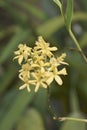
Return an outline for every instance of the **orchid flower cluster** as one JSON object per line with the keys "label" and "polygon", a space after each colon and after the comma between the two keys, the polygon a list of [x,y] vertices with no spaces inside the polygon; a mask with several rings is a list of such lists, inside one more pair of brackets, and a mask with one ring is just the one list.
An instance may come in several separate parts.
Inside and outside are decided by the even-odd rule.
{"label": "orchid flower cluster", "polygon": [[32,48],[27,46],[26,44],[19,44],[18,49],[18,50],[14,52],[15,56],[14,59],[18,59],[18,62],[21,67],[21,69],[19,71],[19,77],[23,82],[24,84],[18,88],[21,89],[19,90],[26,88],[30,93],[31,89],[30,88],[33,84],[35,87],[35,92],[37,92],[39,88],[40,87],[47,88],[53,81],[54,80],[60,85],[62,85],[63,82],[60,76],[61,75],[67,75],[66,68],[59,69],[62,64],[67,65],[69,64],[65,62],[64,61],[65,56],[66,58],[66,54],[64,53],[58,57],[55,57],[53,53],[51,52],[56,51],[57,51],[57,47],[50,47],[50,44],[44,41],[44,40],[41,35],[40,37],[39,35],[38,40],[35,44],[35,47]]}

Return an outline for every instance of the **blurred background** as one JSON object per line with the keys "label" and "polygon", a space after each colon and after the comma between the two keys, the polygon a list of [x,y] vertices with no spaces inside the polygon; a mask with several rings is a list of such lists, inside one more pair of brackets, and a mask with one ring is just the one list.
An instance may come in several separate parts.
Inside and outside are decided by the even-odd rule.
{"label": "blurred background", "polygon": [[[19,91],[18,87],[22,84],[18,78],[18,71],[19,67],[17,62],[13,62],[14,52],[17,48],[18,44],[25,43],[30,46],[33,46],[39,35],[42,35],[45,40],[52,44],[50,46],[56,46],[59,48],[56,55],[59,55],[65,51],[67,55],[66,60],[69,64],[67,67],[68,75],[62,78],[64,82],[61,87],[57,85],[54,81],[50,87],[51,100],[51,104],[58,116],[68,116],[82,118],[87,118],[87,64],[81,56],[69,35],[64,25],[64,21],[60,14],[60,12],[58,8],[52,0],[14,0],[16,1],[10,0],[0,0],[0,130],[55,130],[87,130],[87,125],[83,122],[68,121],[62,122],[53,120],[53,118],[48,109],[47,96],[47,92],[41,87],[37,93],[32,92],[28,94],[27,90]],[[72,21],[72,29],[79,42],[79,43],[85,54],[87,57],[87,0],[78,0],[74,2],[74,13]],[[64,6],[65,7],[66,3]]]}

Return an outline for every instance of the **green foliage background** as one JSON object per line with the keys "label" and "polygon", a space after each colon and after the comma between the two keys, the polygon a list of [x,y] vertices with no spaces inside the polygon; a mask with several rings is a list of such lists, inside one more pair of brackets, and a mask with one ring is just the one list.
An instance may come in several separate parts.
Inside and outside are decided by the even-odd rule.
{"label": "green foliage background", "polygon": [[[86,118],[87,112],[87,65],[84,61],[66,30],[63,19],[60,14],[60,12],[58,8],[52,0],[14,0],[16,1],[10,0],[0,0],[0,130],[55,130],[86,130],[86,123],[71,121],[62,122],[58,121],[54,121],[48,110],[47,101],[47,95],[46,91],[42,88],[36,93],[32,92],[28,94],[27,90],[19,91],[18,88],[21,84],[18,78],[18,69],[19,67],[16,62],[13,62],[13,58],[14,56],[13,52],[16,50],[19,43],[25,43],[30,46],[33,46],[39,35],[42,35],[46,41],[49,41],[53,45],[59,48],[57,55],[63,52],[67,52],[67,56],[66,61],[70,64],[67,66],[68,76],[63,77],[64,83],[62,87],[58,86],[54,81],[50,87],[51,97],[51,101],[52,105],[57,113],[58,116],[69,116],[73,117]],[[74,12],[72,22],[72,29],[77,38],[79,42],[81,47],[87,56],[87,0],[78,0],[74,2]],[[65,9],[67,0],[64,4]]]}

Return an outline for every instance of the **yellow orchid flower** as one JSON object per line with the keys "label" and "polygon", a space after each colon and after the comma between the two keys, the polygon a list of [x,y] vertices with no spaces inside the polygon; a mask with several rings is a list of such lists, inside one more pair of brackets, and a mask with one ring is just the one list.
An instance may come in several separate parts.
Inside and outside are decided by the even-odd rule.
{"label": "yellow orchid flower", "polygon": [[53,51],[57,51],[57,47],[50,47],[50,44],[46,42],[45,41],[42,37],[43,36],[39,36],[38,39],[39,40],[35,43],[35,47],[31,48],[31,47],[26,46],[26,44],[19,44],[18,49],[19,50],[14,52],[15,56],[14,59],[18,59],[18,62],[20,66],[21,64],[21,69],[19,71],[19,77],[23,82],[24,84],[18,88],[21,89],[27,88],[28,92],[30,92],[30,89],[31,85],[35,86],[35,92],[37,92],[39,88],[40,87],[47,88],[53,81],[54,80],[60,85],[64,84],[63,83],[62,78],[61,80],[61,75],[67,75],[66,69],[65,67],[60,70],[59,69],[60,65],[69,65],[64,60],[66,56],[66,54],[64,53],[58,57],[56,58],[53,53]]}

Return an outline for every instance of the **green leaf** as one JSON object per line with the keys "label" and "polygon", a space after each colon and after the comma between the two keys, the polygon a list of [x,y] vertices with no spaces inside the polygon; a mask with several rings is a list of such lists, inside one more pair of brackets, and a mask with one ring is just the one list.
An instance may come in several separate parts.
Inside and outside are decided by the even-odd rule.
{"label": "green leaf", "polygon": [[83,36],[80,38],[79,42],[81,47],[83,48],[87,46],[87,32],[85,32]]}
{"label": "green leaf", "polygon": [[5,2],[1,0],[0,1],[0,7],[4,7],[5,6]]}
{"label": "green leaf", "polygon": [[[0,79],[0,85],[1,83],[0,88],[0,94],[4,92],[7,88],[8,86],[12,81],[17,73],[17,69],[16,68],[12,63],[4,73],[2,77]],[[8,75],[9,75],[9,76],[8,77]]]}
{"label": "green leaf", "polygon": [[[66,8],[66,11],[64,12],[62,11],[63,9],[62,9],[63,4],[59,0],[53,0],[58,6],[59,7],[63,17],[66,25],[66,27],[68,30],[71,28],[72,14],[73,14],[73,0],[67,0],[67,8]],[[66,12],[66,13],[65,13]]]}
{"label": "green leaf", "polygon": [[[0,121],[5,115],[6,113],[7,115],[7,112],[11,106],[12,105],[11,102],[12,102],[16,99],[13,98],[16,97],[18,92],[18,90],[16,89],[12,89],[8,92],[7,92],[3,98],[3,99],[0,104]],[[19,83],[14,86],[14,87],[17,86],[21,85]]]}
{"label": "green leaf", "polygon": [[4,38],[13,34],[13,33],[17,32],[18,27],[16,26],[10,26],[10,29],[9,27],[3,28],[0,32],[0,39],[4,39]]}
{"label": "green leaf", "polygon": [[25,90],[21,91],[19,91],[19,93],[14,96],[14,100],[8,103],[12,104],[10,106],[9,105],[7,110],[5,114],[6,115],[3,115],[1,120],[0,121],[0,130],[12,130],[12,128],[17,121],[20,117],[24,110],[31,101],[34,95],[34,93],[30,92],[32,93],[29,93]]}
{"label": "green leaf", "polygon": [[21,118],[17,126],[16,130],[36,130],[34,129],[41,130],[45,130],[43,121],[41,117],[39,112],[32,108],[26,111],[26,112]]}
{"label": "green leaf", "polygon": [[64,24],[63,18],[60,16],[61,17],[57,17],[50,19],[52,20],[49,20],[43,24],[39,26],[38,27],[36,30],[39,35],[43,35],[45,37],[49,37],[56,31],[61,28]]}
{"label": "green leaf", "polygon": [[[50,37],[53,33],[57,31],[64,26],[64,22],[63,17],[59,16],[60,17],[55,17],[47,21],[43,24],[38,26],[36,29],[36,30],[38,34],[39,35],[43,35],[45,37]],[[72,22],[81,21],[87,21],[87,13],[79,12],[77,13],[76,13],[73,15]]]}
{"label": "green leaf", "polygon": [[65,16],[65,20],[66,28],[69,30],[71,28],[71,24],[73,12],[73,0],[67,0],[67,7]]}
{"label": "green leaf", "polygon": [[60,9],[61,11],[62,6],[61,2],[58,0],[53,0],[58,6]]}
{"label": "green leaf", "polygon": [[26,27],[26,22],[27,18],[26,15],[25,15],[21,12],[14,6],[12,5],[11,1],[5,1],[3,7],[3,8],[7,10],[15,22],[23,27]]}
{"label": "green leaf", "polygon": [[[81,122],[68,120],[64,122],[63,122],[61,126],[60,130],[86,130],[86,123],[85,122]],[[80,113],[73,113],[72,115],[71,113],[69,117],[74,117],[82,119],[81,118],[83,119],[84,118],[82,114]]]}
{"label": "green leaf", "polygon": [[[38,111],[44,116],[47,110],[47,92],[46,91],[48,90],[45,90],[43,88],[39,89],[39,90],[36,97],[34,103],[33,101],[33,106],[35,106]],[[43,101],[43,103],[40,102]],[[39,104],[39,105],[38,106],[38,104]]]}
{"label": "green leaf", "polygon": [[80,111],[78,99],[76,88],[77,84],[78,81],[79,83],[79,76],[78,78],[79,75],[77,69],[76,70],[74,69],[75,70],[71,69],[71,73],[70,86],[70,101],[69,99],[70,103],[70,107],[72,112],[75,113]]}
{"label": "green leaf", "polygon": [[27,3],[22,1],[20,2],[21,1],[17,2],[17,5],[19,5],[23,8],[28,12],[40,19],[44,20],[46,18],[45,13],[41,11],[41,10],[37,8],[33,5],[32,5],[29,3]]}
{"label": "green leaf", "polygon": [[19,29],[18,30],[16,33],[15,35],[14,33],[14,35],[11,39],[9,43],[8,42],[7,46],[5,46],[1,54],[0,61],[0,63],[2,63],[8,58],[10,57],[8,56],[11,56],[19,43],[24,41],[25,39],[26,38],[27,38],[29,34],[29,30],[25,30]]}

